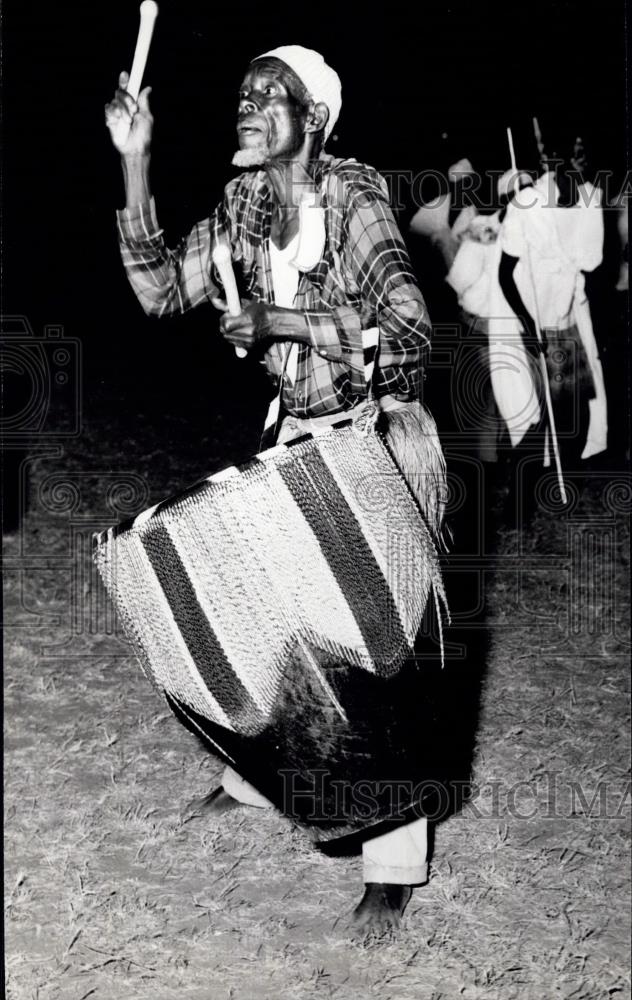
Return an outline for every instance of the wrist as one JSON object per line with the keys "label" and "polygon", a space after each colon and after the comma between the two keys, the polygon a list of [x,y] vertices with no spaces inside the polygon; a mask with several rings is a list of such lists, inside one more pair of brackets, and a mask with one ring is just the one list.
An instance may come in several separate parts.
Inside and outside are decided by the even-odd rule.
{"label": "wrist", "polygon": [[149,171],[151,156],[150,151],[142,153],[121,154],[121,161],[123,172],[126,178],[141,177],[146,177]]}
{"label": "wrist", "polygon": [[296,340],[306,345],[311,343],[307,318],[304,312],[299,309],[287,309],[282,306],[278,306],[268,302],[259,302],[258,307],[257,333],[259,339],[270,338],[274,340]]}
{"label": "wrist", "polygon": [[121,156],[121,162],[126,194],[126,208],[135,209],[138,205],[149,202],[151,195],[149,176],[150,176],[150,156],[148,152],[126,154]]}
{"label": "wrist", "polygon": [[309,329],[305,313],[300,310],[295,310],[266,303],[262,304],[264,311],[264,324],[267,337],[283,341],[297,341],[305,343],[310,343]]}
{"label": "wrist", "polygon": [[267,339],[272,336],[273,316],[276,307],[268,303],[259,303],[258,308],[259,317],[255,327],[258,340],[262,340]]}

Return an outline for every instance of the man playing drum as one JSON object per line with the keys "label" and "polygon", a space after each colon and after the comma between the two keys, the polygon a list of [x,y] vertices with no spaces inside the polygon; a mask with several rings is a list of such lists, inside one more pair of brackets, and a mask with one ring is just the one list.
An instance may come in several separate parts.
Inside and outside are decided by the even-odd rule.
{"label": "man playing drum", "polygon": [[[439,530],[442,513],[443,460],[433,420],[420,404],[424,361],[429,346],[430,320],[390,207],[385,182],[375,170],[352,159],[336,159],[322,151],[341,110],[341,86],[338,76],[315,51],[291,44],[269,52],[251,61],[239,89],[237,124],[238,149],[232,163],[245,170],[226,185],[224,197],[211,217],[198,223],[176,251],[166,248],[148,181],[152,128],[148,86],[134,99],[125,91],[129,76],[122,72],[114,99],[105,109],[113,144],[121,155],[126,191],[126,208],[117,214],[122,256],[131,285],[147,314],[166,317],[210,301],[221,312],[220,331],[227,341],[260,357],[279,391],[279,416],[269,422],[279,444],[351,415],[368,397],[365,350],[372,333],[380,348],[371,387],[383,413],[389,446],[435,533]],[[358,927],[380,931],[398,924],[414,886],[427,881],[427,819],[419,817],[366,840],[363,846],[365,893],[354,914]],[[213,251],[221,242],[229,247],[244,292],[241,315],[230,315],[221,297],[221,283],[212,263]],[[255,789],[228,767],[222,785],[209,797],[217,814],[240,802],[257,806],[270,805]]]}

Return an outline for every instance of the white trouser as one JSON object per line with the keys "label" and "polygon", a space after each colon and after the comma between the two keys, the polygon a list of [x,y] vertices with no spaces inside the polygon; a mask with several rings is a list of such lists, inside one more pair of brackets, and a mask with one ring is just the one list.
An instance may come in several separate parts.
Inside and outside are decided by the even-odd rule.
{"label": "white trouser", "polygon": [[[396,827],[363,843],[363,881],[411,885],[417,885],[427,882],[427,820],[423,817],[402,826]],[[251,785],[235,772],[231,767],[227,766],[222,777],[222,784],[226,792],[238,801],[248,805],[264,808],[272,808],[272,804]]]}

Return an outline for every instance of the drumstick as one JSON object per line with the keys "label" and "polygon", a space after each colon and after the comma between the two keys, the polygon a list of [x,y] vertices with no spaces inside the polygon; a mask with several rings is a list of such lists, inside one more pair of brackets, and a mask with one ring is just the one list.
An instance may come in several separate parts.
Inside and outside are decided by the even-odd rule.
{"label": "drumstick", "polygon": [[510,127],[507,127],[507,136],[510,154],[511,166],[512,170],[516,173],[516,160],[513,141],[512,131]]}
{"label": "drumstick", "polygon": [[144,0],[140,5],[140,23],[132,67],[127,87],[127,92],[136,101],[138,96],[147,59],[155,22],[158,12],[158,4],[153,0]]}
{"label": "drumstick", "polygon": [[[212,253],[213,262],[219,273],[224,289],[228,310],[231,316],[241,315],[242,309],[233,269],[230,248],[224,243],[218,243]],[[247,351],[240,347],[235,347],[236,355],[241,358],[247,356]]]}
{"label": "drumstick", "polygon": [[538,147],[542,144],[542,136],[537,117],[533,116],[532,120],[534,133]]}

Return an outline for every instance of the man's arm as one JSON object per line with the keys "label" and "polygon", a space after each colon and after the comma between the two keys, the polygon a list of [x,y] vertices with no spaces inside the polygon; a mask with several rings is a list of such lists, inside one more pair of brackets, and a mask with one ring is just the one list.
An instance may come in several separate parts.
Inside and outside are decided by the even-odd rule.
{"label": "man's arm", "polygon": [[151,199],[151,193],[149,172],[150,166],[150,152],[122,157],[121,161],[123,172],[126,196],[126,206],[127,210],[133,210],[140,204],[148,204]]}
{"label": "man's arm", "polygon": [[122,261],[129,280],[144,311],[149,315],[162,316],[182,313],[204,302],[213,300],[219,293],[218,287],[212,280],[210,263],[212,247],[218,233],[224,234],[220,210],[211,218],[197,224],[174,251],[166,247],[162,230],[158,225],[153,198],[146,203],[139,203],[133,209],[127,208],[117,213],[117,218]]}
{"label": "man's arm", "polygon": [[218,295],[218,289],[211,279],[210,257],[213,239],[225,234],[221,212],[197,225],[175,251],[166,247],[156,216],[149,176],[153,122],[148,99],[151,88],[147,87],[139,95],[137,103],[127,92],[128,73],[121,73],[114,100],[105,107],[106,121],[114,146],[120,154],[125,186],[126,208],[117,213],[117,218],[122,260],[129,280],[146,314],[160,316],[182,312]]}
{"label": "man's arm", "polygon": [[105,106],[105,118],[113,146],[120,153],[125,186],[127,208],[133,210],[139,204],[147,204],[151,197],[149,178],[150,153],[153,128],[153,118],[149,105],[149,95],[151,87],[143,88],[136,102],[126,90],[130,77],[125,71],[119,75],[118,87],[112,101]]}

